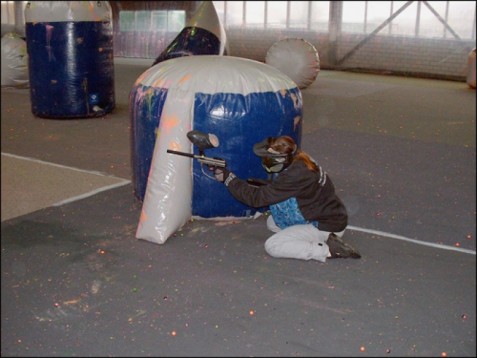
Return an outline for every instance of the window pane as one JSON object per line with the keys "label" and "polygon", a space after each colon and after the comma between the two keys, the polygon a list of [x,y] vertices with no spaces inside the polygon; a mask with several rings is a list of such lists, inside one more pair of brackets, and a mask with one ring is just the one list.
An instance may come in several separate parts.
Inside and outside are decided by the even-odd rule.
{"label": "window pane", "polygon": [[329,1],[312,1],[311,16],[311,20],[310,29],[318,31],[328,31],[329,15]]}
{"label": "window pane", "polygon": [[[433,37],[442,38],[444,35],[444,26],[428,7],[424,4],[421,4],[421,8],[419,28],[419,37]],[[438,2],[435,1],[429,4],[444,20],[446,16],[445,14],[446,8],[446,2],[442,1]]]}
{"label": "window pane", "polygon": [[[366,32],[371,33],[391,16],[391,1],[368,1],[367,16]],[[387,34],[389,30],[389,24],[379,32]]]}
{"label": "window pane", "polygon": [[[476,39],[475,28],[476,1],[450,1],[449,6],[448,23],[456,33],[457,32],[460,37],[464,39]],[[447,37],[453,37],[451,33],[447,32]]]}
{"label": "window pane", "polygon": [[286,28],[287,8],[287,1],[267,1],[267,28]]}
{"label": "window pane", "polygon": [[[410,5],[393,20],[392,24],[391,33],[394,35],[398,35],[415,36],[415,28],[417,12],[417,4],[418,3],[414,2]],[[406,1],[393,1],[393,13],[397,12],[402,6],[406,4]]]}
{"label": "window pane", "polygon": [[353,2],[355,1],[343,1],[342,26],[342,32],[359,33],[364,33],[364,23],[365,7],[365,3],[361,1]]}
{"label": "window pane", "polygon": [[174,11],[168,11],[168,31],[171,32],[180,32],[185,26],[185,11],[181,10],[178,10]]}
{"label": "window pane", "polygon": [[150,31],[151,15],[150,11],[136,11],[136,31]]}
{"label": "window pane", "polygon": [[135,31],[135,13],[132,11],[120,11],[119,15],[120,19],[119,24],[119,30],[125,32],[131,31]]}
{"label": "window pane", "polygon": [[152,20],[151,18],[152,26],[152,31],[159,32],[163,32],[167,31],[167,11],[152,11],[151,14]]}
{"label": "window pane", "polygon": [[226,20],[227,26],[242,26],[243,18],[243,1],[227,1],[227,7]]}
{"label": "window pane", "polygon": [[246,26],[251,27],[264,27],[265,11],[265,6],[264,1],[246,1]]}
{"label": "window pane", "polygon": [[308,7],[309,1],[292,1],[290,8],[290,15],[289,28],[308,28]]}

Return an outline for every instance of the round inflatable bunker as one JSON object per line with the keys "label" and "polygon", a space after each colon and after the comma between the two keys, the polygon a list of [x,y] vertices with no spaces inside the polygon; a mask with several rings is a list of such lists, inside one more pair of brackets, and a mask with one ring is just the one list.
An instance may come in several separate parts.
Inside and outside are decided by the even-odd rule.
{"label": "round inflatable bunker", "polygon": [[20,35],[13,33],[8,33],[1,37],[1,86],[28,87],[29,83],[28,74],[28,60],[25,40]]}
{"label": "round inflatable bunker", "polygon": [[62,119],[96,117],[103,116],[115,107],[114,90],[114,67],[112,21],[112,11],[108,1],[34,1],[27,4],[25,10],[26,31],[32,112],[36,117]]}
{"label": "round inflatable bunker", "polygon": [[315,47],[309,42],[303,39],[297,38],[286,38],[273,44],[267,52],[266,58],[265,62],[270,65],[278,69],[292,79],[301,90],[311,85],[316,79],[320,70],[320,62],[318,53]]}
{"label": "round inflatable bunker", "polygon": [[[266,173],[261,166],[260,159],[253,154],[252,145],[268,136],[289,135],[300,145],[302,129],[302,95],[295,83],[274,67],[252,60],[230,56],[204,55],[175,58],[162,62],[148,69],[137,79],[130,93],[131,147],[134,193],[137,198],[144,201],[138,233],[138,238],[161,237],[157,241],[163,240],[193,216],[204,218],[231,217],[247,217],[255,214],[257,209],[248,207],[234,199],[223,184],[210,177],[210,171],[195,159],[169,153],[167,149],[198,154],[198,149],[188,140],[187,133],[192,130],[214,134],[219,140],[219,146],[205,150],[205,156],[225,159],[228,168],[241,178],[267,178]],[[157,228],[170,227],[166,234]],[[152,233],[148,235],[148,224]]]}

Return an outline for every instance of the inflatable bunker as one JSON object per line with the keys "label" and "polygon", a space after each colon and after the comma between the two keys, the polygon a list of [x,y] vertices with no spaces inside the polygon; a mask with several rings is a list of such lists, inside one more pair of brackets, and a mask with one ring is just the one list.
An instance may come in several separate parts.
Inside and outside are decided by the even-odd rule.
{"label": "inflatable bunker", "polygon": [[1,86],[25,87],[29,87],[28,66],[28,59],[26,47],[26,42],[19,34],[13,33],[8,33],[1,37]]}
{"label": "inflatable bunker", "polygon": [[148,69],[137,79],[130,93],[131,145],[134,194],[144,202],[136,238],[162,243],[193,216],[203,218],[232,217],[246,217],[254,215],[257,209],[248,207],[237,201],[229,194],[225,186],[202,172],[201,164],[195,159],[167,153],[168,149],[190,153],[198,153],[186,135],[189,131],[196,130],[214,134],[219,140],[219,147],[208,149],[205,156],[225,159],[229,168],[241,178],[267,178],[266,173],[261,166],[260,160],[252,151],[253,144],[269,136],[290,135],[300,145],[302,129],[302,95],[296,84],[278,70],[268,65],[249,59],[228,56],[205,55],[180,57],[162,62]]}
{"label": "inflatable bunker", "polygon": [[115,108],[112,11],[108,1],[33,1],[27,3],[25,10],[26,32],[32,113],[38,117],[60,119],[99,117],[111,112]]}
{"label": "inflatable bunker", "polygon": [[153,64],[154,65],[165,60],[184,56],[199,55],[225,55],[229,52],[227,39],[225,30],[220,21],[212,1],[203,1],[198,10],[186,24],[184,28],[159,56],[155,60]]}
{"label": "inflatable bunker", "polygon": [[285,38],[274,43],[267,52],[265,63],[278,69],[291,78],[296,84],[302,90],[310,86],[316,79],[320,70],[320,61],[318,52],[314,46],[309,42],[303,39],[297,38]]}

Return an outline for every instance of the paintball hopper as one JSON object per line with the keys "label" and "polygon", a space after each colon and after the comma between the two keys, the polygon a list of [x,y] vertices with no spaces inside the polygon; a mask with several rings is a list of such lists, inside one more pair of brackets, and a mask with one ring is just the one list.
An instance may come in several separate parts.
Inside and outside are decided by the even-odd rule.
{"label": "paintball hopper", "polygon": [[188,138],[199,150],[200,155],[204,154],[205,149],[214,148],[219,146],[219,141],[217,136],[213,134],[207,134],[203,132],[196,130],[192,130],[187,133]]}

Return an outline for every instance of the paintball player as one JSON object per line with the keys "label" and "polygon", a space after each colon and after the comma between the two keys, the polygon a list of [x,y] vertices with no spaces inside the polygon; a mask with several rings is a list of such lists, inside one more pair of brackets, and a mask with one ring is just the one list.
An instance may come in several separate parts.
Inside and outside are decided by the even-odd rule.
{"label": "paintball player", "polygon": [[275,233],[265,241],[265,251],[274,258],[290,258],[306,260],[314,259],[325,263],[327,258],[361,258],[360,253],[341,239],[347,226],[348,215],[345,206],[335,192],[335,188],[328,174],[305,152],[299,149],[293,139],[288,136],[280,136],[267,138],[253,146],[254,153],[262,159],[262,165],[273,180],[267,181],[258,179],[261,185],[251,184],[247,181],[239,178],[225,167],[210,167],[214,172],[215,179],[225,184],[229,191],[236,199],[249,206],[258,208],[268,206],[271,214],[267,219],[267,228]]}

